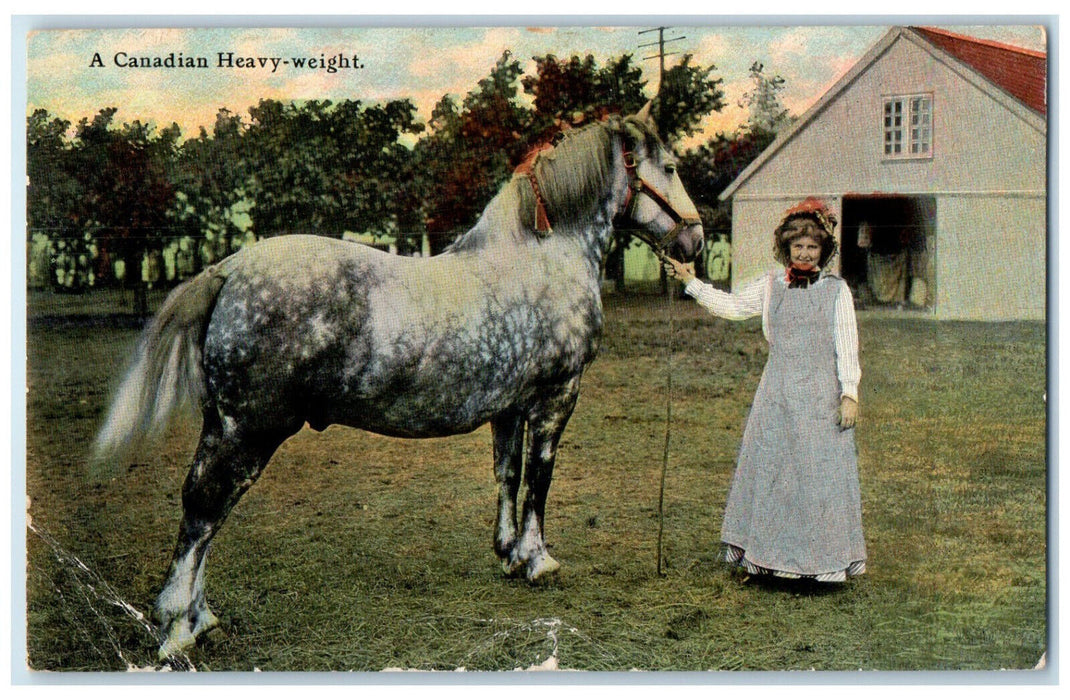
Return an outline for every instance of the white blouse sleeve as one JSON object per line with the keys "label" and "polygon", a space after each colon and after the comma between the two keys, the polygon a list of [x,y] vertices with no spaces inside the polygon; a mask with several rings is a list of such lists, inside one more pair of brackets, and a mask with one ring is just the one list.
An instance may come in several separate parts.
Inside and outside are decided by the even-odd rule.
{"label": "white blouse sleeve", "polygon": [[842,282],[835,306],[835,346],[838,376],[841,386],[841,395],[850,397],[857,401],[861,372],[859,361],[859,344],[856,319],[852,295],[847,284]]}
{"label": "white blouse sleeve", "polygon": [[742,320],[762,314],[767,278],[764,276],[746,285],[737,293],[724,292],[696,278],[687,284],[683,291],[691,296],[702,306],[715,315],[730,320]]}

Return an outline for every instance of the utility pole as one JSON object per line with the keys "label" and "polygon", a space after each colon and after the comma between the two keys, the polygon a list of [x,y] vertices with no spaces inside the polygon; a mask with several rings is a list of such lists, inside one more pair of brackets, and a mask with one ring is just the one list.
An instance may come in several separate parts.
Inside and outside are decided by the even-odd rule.
{"label": "utility pole", "polygon": [[673,37],[666,40],[665,33],[670,27],[662,26],[639,31],[638,34],[642,35],[654,32],[658,33],[658,41],[639,45],[639,48],[645,48],[657,46],[658,50],[657,54],[644,57],[644,60],[650,60],[656,58],[659,60],[659,75],[658,90],[656,94],[660,94],[661,87],[665,76],[665,60],[666,56],[675,55],[676,52],[666,53],[665,49],[665,45],[670,42],[680,41],[686,38],[685,36]]}
{"label": "utility pole", "polygon": [[[655,58],[659,59],[659,75],[658,86],[655,97],[660,94],[664,82],[665,72],[665,57],[675,55],[675,52],[666,53],[666,43],[680,41],[686,38],[685,36],[673,37],[666,39],[665,32],[672,28],[661,26],[638,31],[638,35],[642,35],[657,32],[658,36],[657,41],[638,45],[640,49],[657,46],[657,53],[646,57],[642,60],[650,60]],[[661,269],[660,278],[662,293],[671,295],[671,288],[665,270]],[[660,573],[660,535],[659,537],[659,575]]]}

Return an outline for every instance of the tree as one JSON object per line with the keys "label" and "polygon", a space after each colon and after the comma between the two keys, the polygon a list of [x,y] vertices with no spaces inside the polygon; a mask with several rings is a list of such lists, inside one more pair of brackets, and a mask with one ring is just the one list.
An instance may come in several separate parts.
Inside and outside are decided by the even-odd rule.
{"label": "tree", "polygon": [[331,115],[331,130],[338,142],[340,176],[333,180],[335,198],[340,208],[334,224],[346,230],[397,233],[401,221],[411,221],[406,203],[411,200],[409,175],[412,152],[399,141],[402,134],[415,135],[424,132],[425,126],[416,120],[416,107],[409,99],[368,106],[360,110],[357,102],[343,102]]}
{"label": "tree", "polygon": [[70,127],[69,121],[51,117],[45,109],[37,109],[27,119],[27,175],[28,179],[27,210],[28,226],[31,231],[49,232],[64,230],[71,225],[69,206],[77,193],[77,181],[69,175],[67,162],[70,152],[70,146],[65,136]]}
{"label": "tree", "polygon": [[456,235],[474,225],[480,213],[528,150],[532,142],[534,111],[518,103],[518,80],[523,71],[518,61],[506,50],[489,73],[458,105],[452,97],[444,96],[435,107],[431,122],[432,132],[415,146],[414,165],[420,174],[420,189],[427,202],[426,217],[428,232],[434,234],[431,245],[438,250]]}
{"label": "tree", "polygon": [[775,136],[783,127],[792,123],[793,119],[788,110],[782,106],[779,94],[783,89],[786,81],[779,75],[769,77],[764,74],[764,65],[756,60],[749,69],[753,88],[745,93],[739,102],[739,106],[747,108],[749,113],[746,129],[752,133],[757,132]]}
{"label": "tree", "polygon": [[419,213],[419,227],[425,227],[432,236],[432,247],[436,253],[457,233],[474,223],[473,199],[481,193],[483,185],[474,174],[466,174],[466,166],[473,158],[462,135],[462,115],[458,104],[450,95],[444,95],[435,106],[428,124],[430,134],[415,145],[411,162],[410,194]]}
{"label": "tree", "polygon": [[198,250],[186,252],[200,263],[210,263],[232,253],[233,242],[243,234],[236,221],[237,208],[248,205],[246,191],[251,163],[245,154],[245,132],[247,128],[241,117],[222,108],[217,114],[211,137],[202,126],[197,138],[186,141],[178,150],[175,177],[177,192],[171,213],[172,233],[175,238],[187,237],[193,240]]}
{"label": "tree", "polygon": [[31,265],[29,276],[31,284],[60,285],[67,280],[57,274],[55,256],[59,248],[58,243],[63,242],[64,258],[63,263],[66,268],[67,256],[73,255],[70,262],[76,262],[84,247],[73,209],[74,204],[80,200],[80,185],[70,172],[71,146],[66,136],[71,122],[51,116],[45,109],[37,109],[27,119],[27,226],[30,245],[35,254],[27,256]]}
{"label": "tree", "polygon": [[724,107],[724,93],[721,87],[723,79],[709,77],[715,67],[712,63],[708,68],[691,64],[692,54],[686,54],[681,62],[667,70],[658,91],[658,97],[653,106],[653,116],[660,134],[669,143],[681,137],[693,135],[699,128],[699,124],[707,115]]}
{"label": "tree", "polygon": [[172,166],[180,131],[176,124],[160,130],[137,121],[116,128],[113,123],[117,108],[101,109],[91,120],[84,118],[78,122],[72,139],[67,138],[70,122],[49,117],[46,110],[36,110],[28,119],[27,132],[28,202],[27,218],[30,236],[47,234],[53,253],[51,281],[61,288],[77,290],[93,282],[113,278],[113,262],[121,259],[128,273],[123,282],[133,280],[138,311],[147,309],[140,276],[140,261],[146,252],[158,248],[168,228],[168,210],[173,201]]}
{"label": "tree", "polygon": [[633,113],[639,111],[647,100],[643,92],[645,81],[641,80],[642,70],[632,64],[630,53],[611,60],[601,69],[591,54],[581,58],[577,54],[564,61],[550,54],[542,57],[535,57],[536,75],[523,77],[521,81],[525,93],[533,96],[537,117],[543,126],[581,123],[597,119],[608,113]]}
{"label": "tree", "polygon": [[117,108],[105,108],[90,120],[83,118],[77,125],[66,171],[78,184],[80,197],[71,205],[72,231],[83,240],[97,242],[101,273],[108,275],[111,261],[122,260],[127,272],[123,283],[133,286],[138,313],[146,313],[147,305],[140,274],[140,263],[145,252],[159,249],[168,225],[167,213],[174,197],[174,188],[169,174],[180,132],[174,124],[157,133],[155,127],[136,121],[116,129],[112,124]]}
{"label": "tree", "polygon": [[393,189],[402,179],[410,152],[398,141],[402,134],[419,134],[424,126],[415,120],[415,107],[408,99],[365,107],[358,101],[310,101],[301,105],[264,100],[249,110],[252,121],[244,142],[249,159],[247,193],[253,203],[250,212],[258,237],[300,231],[340,237],[346,230],[385,232],[396,229],[397,212]]}

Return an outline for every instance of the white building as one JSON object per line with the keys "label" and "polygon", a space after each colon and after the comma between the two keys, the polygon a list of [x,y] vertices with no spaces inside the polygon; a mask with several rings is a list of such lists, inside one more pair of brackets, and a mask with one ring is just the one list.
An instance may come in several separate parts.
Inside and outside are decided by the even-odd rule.
{"label": "white building", "polygon": [[841,254],[832,264],[864,302],[915,305],[939,319],[1044,319],[1046,311],[1047,194],[1047,54],[928,28],[898,27],[891,30],[807,112],[785,131],[720,195],[732,201],[733,290],[772,266],[772,232],[785,209],[809,195],[822,197],[838,213]]}

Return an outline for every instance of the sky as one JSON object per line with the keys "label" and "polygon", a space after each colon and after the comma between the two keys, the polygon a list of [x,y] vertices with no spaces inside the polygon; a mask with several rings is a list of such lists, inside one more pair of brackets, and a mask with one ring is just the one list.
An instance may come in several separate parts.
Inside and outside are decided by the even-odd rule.
{"label": "sky", "polygon": [[[195,137],[200,127],[210,130],[220,107],[243,115],[260,100],[357,99],[370,103],[411,97],[426,122],[435,103],[446,93],[461,98],[486,76],[506,49],[533,75],[534,57],[551,53],[561,57],[592,54],[600,64],[628,52],[643,69],[651,96],[657,88],[656,46],[642,46],[657,41],[656,24],[620,23],[609,17],[587,16],[579,26],[574,19],[532,26],[513,24],[508,17],[495,20],[498,26],[475,26],[462,18],[396,17],[386,26],[358,26],[360,17],[337,20],[351,26],[240,28],[231,17],[227,27],[188,29],[171,28],[50,30],[32,32],[27,39],[27,114],[40,107],[73,123],[106,107],[116,106],[119,124],[138,120],[162,127],[177,122],[184,136]],[[702,131],[682,146],[696,145],[721,132],[733,132],[747,117],[739,102],[751,85],[747,69],[756,61],[763,63],[766,74],[784,77],[783,104],[795,115],[803,113],[890,29],[890,25],[836,23],[804,23],[781,26],[752,17],[746,26],[711,17],[700,23],[670,24],[664,33],[669,66],[690,52],[693,63],[716,66],[712,75],[723,79],[726,107],[703,122]],[[942,24],[953,31],[1036,50],[1046,50],[1043,26]],[[133,58],[165,59],[172,54],[176,60],[206,60],[208,68],[133,68],[128,65]],[[343,56],[354,66],[333,71],[296,67],[294,58],[326,59]],[[254,68],[239,66],[238,58],[254,60]],[[220,53],[235,60],[220,66]]]}

